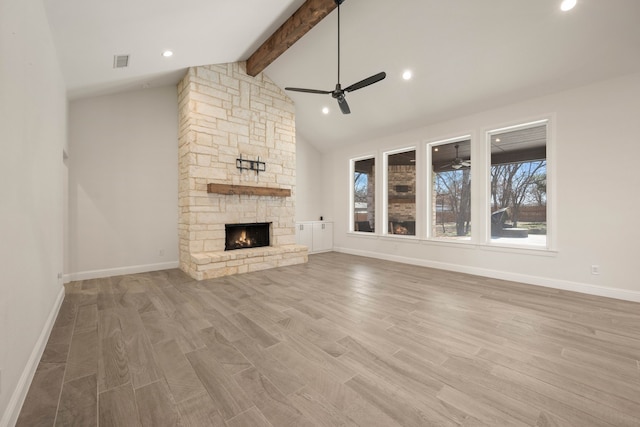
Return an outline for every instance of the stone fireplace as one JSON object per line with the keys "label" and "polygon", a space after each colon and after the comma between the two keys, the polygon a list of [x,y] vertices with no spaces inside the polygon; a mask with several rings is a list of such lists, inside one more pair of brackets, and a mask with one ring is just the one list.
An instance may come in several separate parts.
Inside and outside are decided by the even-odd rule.
{"label": "stone fireplace", "polygon": [[[244,63],[231,63],[190,68],[178,87],[179,117],[179,223],[180,267],[192,277],[199,280],[307,262],[307,247],[295,245],[295,117],[293,104],[283,91],[263,74],[253,77],[246,75]],[[247,243],[247,229],[234,239],[232,245],[240,246],[242,250],[228,250],[227,225],[252,225],[267,224],[267,241],[257,246]],[[238,159],[261,161],[265,166],[258,171],[238,168]]]}

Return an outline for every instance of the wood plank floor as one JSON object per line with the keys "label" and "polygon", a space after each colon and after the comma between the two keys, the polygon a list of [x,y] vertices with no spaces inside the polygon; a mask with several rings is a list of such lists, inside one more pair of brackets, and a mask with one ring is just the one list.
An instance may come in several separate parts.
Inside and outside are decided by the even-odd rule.
{"label": "wood plank floor", "polygon": [[199,282],[195,282],[177,269],[70,283],[60,312],[21,413],[17,426],[344,426],[640,426],[640,304],[597,297],[335,253],[312,255],[308,264]]}

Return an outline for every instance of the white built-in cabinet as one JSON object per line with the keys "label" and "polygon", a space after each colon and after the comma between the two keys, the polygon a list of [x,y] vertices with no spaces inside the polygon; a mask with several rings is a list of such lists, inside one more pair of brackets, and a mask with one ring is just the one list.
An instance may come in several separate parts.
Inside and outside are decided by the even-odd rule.
{"label": "white built-in cabinet", "polygon": [[296,223],[296,244],[308,246],[309,250],[309,253],[313,253],[331,251],[333,247],[333,223],[324,221],[308,221]]}
{"label": "white built-in cabinet", "polygon": [[313,243],[313,222],[297,222],[296,225],[296,243],[299,245],[303,245],[308,247],[310,252],[312,251]]}

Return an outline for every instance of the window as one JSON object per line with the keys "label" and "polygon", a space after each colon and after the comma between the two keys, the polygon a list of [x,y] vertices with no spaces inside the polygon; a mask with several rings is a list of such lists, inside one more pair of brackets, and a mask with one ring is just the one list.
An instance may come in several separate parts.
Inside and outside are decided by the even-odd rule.
{"label": "window", "polygon": [[387,233],[397,235],[416,235],[416,149],[390,153],[386,153],[387,167],[386,185],[387,205]]}
{"label": "window", "polygon": [[468,136],[457,139],[436,142],[429,144],[431,168],[430,181],[427,186],[430,190],[430,222],[431,226],[429,238],[466,241],[471,239],[471,141]]}
{"label": "window", "polygon": [[[378,169],[376,174],[376,157],[372,154],[351,160],[351,191],[350,228],[352,232],[400,236],[421,236],[433,241],[471,243],[530,249],[554,249],[552,222],[549,226],[548,218],[554,219],[553,180],[549,181],[548,172],[553,170],[549,165],[547,155],[553,147],[550,143],[551,125],[549,118],[492,130],[486,133],[485,149],[474,148],[471,134],[428,143],[417,150],[415,146],[384,152],[378,159]],[[424,167],[416,162],[419,153],[426,161]],[[376,221],[376,185],[378,189],[378,217]],[[416,222],[417,217],[426,221],[424,227]]]}
{"label": "window", "polygon": [[369,158],[352,161],[353,169],[353,184],[352,188],[353,194],[352,216],[353,220],[353,231],[374,233],[375,227],[375,158]]}
{"label": "window", "polygon": [[488,138],[491,146],[490,159],[490,236],[491,243],[540,247],[547,247],[547,155],[548,124],[546,120],[488,132]]}

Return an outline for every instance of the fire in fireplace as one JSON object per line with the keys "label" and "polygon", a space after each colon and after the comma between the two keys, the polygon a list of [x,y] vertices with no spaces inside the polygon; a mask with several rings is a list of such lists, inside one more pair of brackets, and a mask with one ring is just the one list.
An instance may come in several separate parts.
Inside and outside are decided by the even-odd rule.
{"label": "fire in fireplace", "polygon": [[230,250],[268,246],[270,245],[270,223],[249,223],[245,224],[225,224],[225,250]]}

